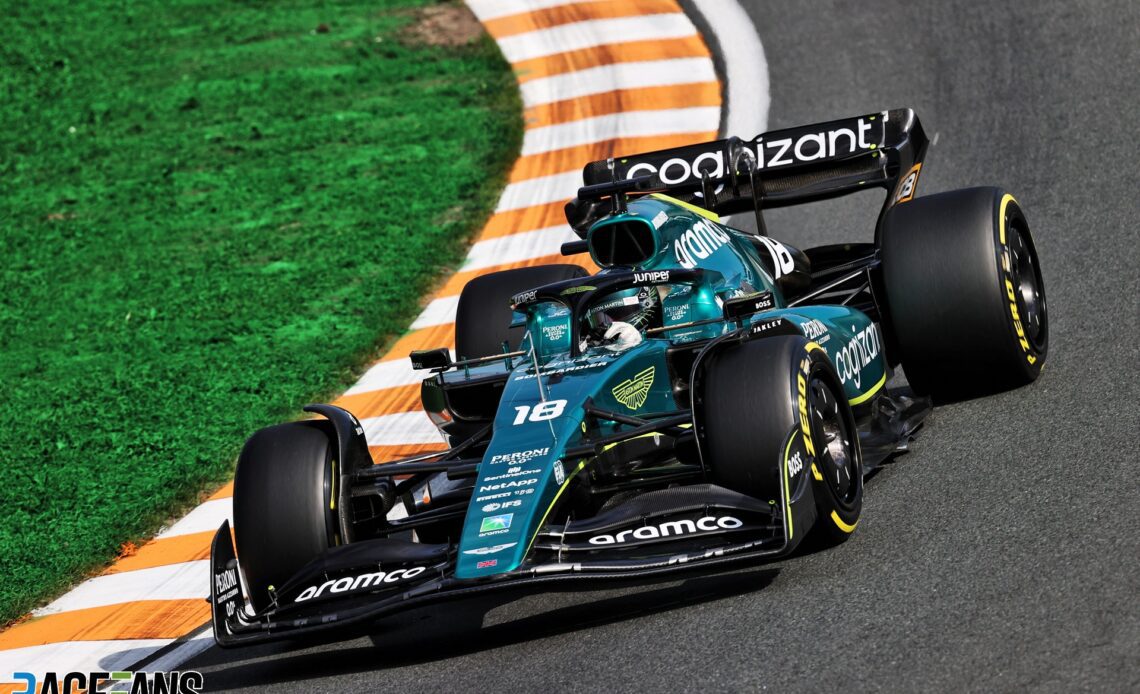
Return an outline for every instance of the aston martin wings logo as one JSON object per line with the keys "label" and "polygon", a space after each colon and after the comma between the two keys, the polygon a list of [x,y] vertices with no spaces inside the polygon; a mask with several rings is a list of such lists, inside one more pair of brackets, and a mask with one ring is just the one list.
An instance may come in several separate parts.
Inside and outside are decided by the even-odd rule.
{"label": "aston martin wings logo", "polygon": [[632,377],[622,382],[612,389],[612,393],[616,400],[631,410],[635,410],[642,406],[646,400],[655,375],[655,367],[651,366]]}

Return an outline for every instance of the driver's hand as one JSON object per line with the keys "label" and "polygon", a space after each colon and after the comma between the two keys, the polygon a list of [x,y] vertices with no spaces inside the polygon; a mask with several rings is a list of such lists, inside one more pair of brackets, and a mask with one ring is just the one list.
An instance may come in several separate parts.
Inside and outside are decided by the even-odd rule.
{"label": "driver's hand", "polygon": [[615,351],[621,351],[634,347],[642,342],[642,337],[639,331],[635,327],[628,323],[616,321],[607,329],[604,336],[607,341],[606,348]]}

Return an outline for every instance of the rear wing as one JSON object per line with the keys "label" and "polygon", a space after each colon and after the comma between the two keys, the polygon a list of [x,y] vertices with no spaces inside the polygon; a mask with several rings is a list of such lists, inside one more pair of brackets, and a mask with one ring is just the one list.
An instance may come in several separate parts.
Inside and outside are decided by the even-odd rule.
{"label": "rear wing", "polygon": [[584,168],[583,177],[587,187],[638,177],[637,190],[662,192],[721,214],[786,206],[843,195],[876,186],[888,191],[883,211],[913,196],[928,141],[917,116],[912,109],[898,109],[851,118],[764,133],[749,141],[732,138],[590,163]]}

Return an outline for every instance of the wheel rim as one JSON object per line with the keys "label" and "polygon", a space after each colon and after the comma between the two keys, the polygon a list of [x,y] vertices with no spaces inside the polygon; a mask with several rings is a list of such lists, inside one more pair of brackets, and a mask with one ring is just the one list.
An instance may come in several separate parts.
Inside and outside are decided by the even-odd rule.
{"label": "wheel rim", "polygon": [[847,509],[855,502],[861,482],[858,459],[852,430],[839,407],[839,403],[830,386],[817,375],[812,378],[810,389],[810,404],[818,441],[816,447],[816,460],[821,475],[839,503]]}
{"label": "wheel rim", "polygon": [[1018,225],[1010,225],[1011,231],[1008,247],[1010,256],[1010,273],[1015,289],[1016,301],[1022,324],[1026,337],[1039,354],[1044,348],[1046,324],[1047,319],[1044,294],[1034,254],[1026,243]]}

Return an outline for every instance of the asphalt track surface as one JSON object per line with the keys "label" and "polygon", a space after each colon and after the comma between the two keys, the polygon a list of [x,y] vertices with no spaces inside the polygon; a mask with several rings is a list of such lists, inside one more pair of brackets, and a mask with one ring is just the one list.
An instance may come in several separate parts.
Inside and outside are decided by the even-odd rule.
{"label": "asphalt track surface", "polygon": [[[1140,542],[1137,538],[1138,314],[1137,217],[1140,6],[1131,1],[1006,3],[956,1],[935,3],[883,2],[748,3],[769,59],[773,128],[904,106],[915,107],[937,144],[928,154],[919,193],[994,183],[1013,191],[1026,210],[1044,266],[1051,322],[1050,356],[1036,385],[990,398],[940,407],[911,450],[869,482],[860,529],[843,547],[766,566],[639,589],[531,596],[510,604],[454,603],[390,618],[369,638],[316,647],[276,645],[233,651],[210,650],[181,667],[205,671],[207,691],[247,688],[277,691],[797,690],[1140,690]],[[876,203],[857,199],[769,215],[769,232],[798,245],[869,238]]]}

